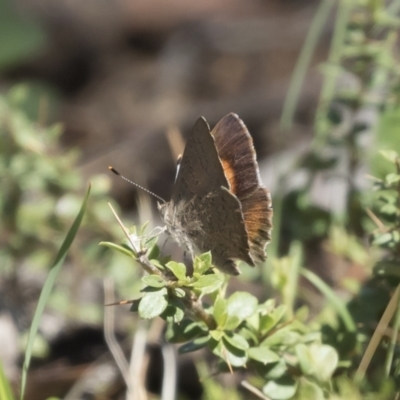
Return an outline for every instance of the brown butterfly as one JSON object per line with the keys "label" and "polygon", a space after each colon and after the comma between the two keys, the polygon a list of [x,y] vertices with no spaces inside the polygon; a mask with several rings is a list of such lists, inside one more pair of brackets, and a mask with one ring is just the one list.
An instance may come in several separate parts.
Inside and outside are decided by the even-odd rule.
{"label": "brown butterfly", "polygon": [[223,272],[237,276],[240,272],[235,261],[237,258],[252,266],[266,259],[265,246],[271,240],[272,218],[271,198],[268,190],[262,186],[252,138],[243,122],[236,114],[230,113],[218,122],[212,132],[204,118],[198,119],[187,142],[179,168],[170,202],[159,203],[159,209],[168,231],[177,242],[189,249],[192,254],[211,251],[213,264]]}

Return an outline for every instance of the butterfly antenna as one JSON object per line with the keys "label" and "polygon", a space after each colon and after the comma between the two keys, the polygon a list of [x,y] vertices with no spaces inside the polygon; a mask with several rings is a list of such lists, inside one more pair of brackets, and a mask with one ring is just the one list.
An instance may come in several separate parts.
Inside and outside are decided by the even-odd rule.
{"label": "butterfly antenna", "polygon": [[164,203],[166,203],[166,201],[162,198],[149,190],[134,182],[122,175],[115,169],[111,166],[109,166],[108,169],[116,175],[120,177],[131,184],[139,188],[144,191],[163,202]]}

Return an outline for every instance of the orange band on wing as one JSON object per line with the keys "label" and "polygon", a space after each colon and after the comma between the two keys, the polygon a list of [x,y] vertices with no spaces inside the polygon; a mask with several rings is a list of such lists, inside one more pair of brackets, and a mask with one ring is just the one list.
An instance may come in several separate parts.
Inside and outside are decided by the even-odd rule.
{"label": "orange band on wing", "polygon": [[236,194],[236,186],[237,188],[235,177],[235,171],[233,167],[228,161],[221,159],[221,161],[225,176],[230,186],[230,191],[234,194]]}

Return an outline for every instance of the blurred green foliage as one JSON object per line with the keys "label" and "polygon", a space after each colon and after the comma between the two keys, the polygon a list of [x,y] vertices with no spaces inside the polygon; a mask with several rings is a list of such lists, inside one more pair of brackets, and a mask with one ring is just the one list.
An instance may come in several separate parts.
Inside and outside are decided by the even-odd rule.
{"label": "blurred green foliage", "polygon": [[[37,114],[31,111],[39,108],[48,92],[26,85],[17,85],[5,95],[0,96],[0,171],[2,187],[0,194],[0,241],[4,244],[0,248],[0,275],[5,279],[13,280],[18,287],[22,274],[43,273],[53,260],[66,230],[79,210],[82,194],[86,184],[76,167],[79,154],[76,150],[62,150],[59,143],[62,127],[58,124],[47,127],[37,120]],[[52,294],[49,305],[69,316],[91,322],[100,322],[102,314],[102,306],[98,304],[82,304],[78,298],[73,299],[79,292],[79,286],[83,281],[83,277],[91,274],[101,278],[108,267],[123,295],[130,289],[137,271],[125,269],[123,274],[114,267],[124,262],[97,245],[101,238],[114,238],[118,230],[107,204],[110,181],[107,175],[98,175],[91,178],[92,186],[91,204],[86,214],[84,226],[79,235],[79,245],[74,245],[69,257],[69,263],[73,265],[73,273],[65,274],[58,284],[58,290]],[[25,298],[21,292],[21,299]]]}
{"label": "blurred green foliage", "polygon": [[36,52],[43,48],[46,43],[46,35],[40,26],[36,24],[32,17],[28,17],[27,12],[23,15],[18,7],[18,3],[10,0],[2,0],[0,3],[0,71],[10,67],[15,63],[23,61],[31,56]]}
{"label": "blurred green foliage", "polygon": [[[194,273],[189,274],[185,265],[161,256],[156,237],[147,237],[143,230],[130,229],[135,246],[126,241],[120,245],[113,242],[119,233],[105,202],[110,181],[103,176],[93,177],[93,193],[83,229],[69,256],[69,261],[80,280],[83,272],[96,277],[103,276],[105,269],[115,279],[122,297],[136,296],[130,309],[144,319],[163,318],[168,324],[166,336],[169,341],[181,344],[180,351],[185,352],[206,348],[216,356],[219,372],[246,370],[253,387],[272,399],[389,399],[400,393],[400,354],[397,342],[400,319],[399,306],[393,315],[390,331],[381,336],[377,347],[363,373],[364,380],[355,383],[354,376],[399,282],[400,250],[400,163],[397,149],[400,145],[398,132],[400,72],[396,44],[400,20],[392,15],[384,1],[338,1],[332,44],[327,62],[322,68],[324,80],[315,120],[315,140],[309,152],[295,163],[307,176],[303,187],[287,190],[283,183],[276,198],[281,201],[275,224],[280,230],[273,238],[282,242],[269,265],[268,282],[276,292],[261,301],[248,292],[240,291],[227,295],[228,278],[212,268],[211,254],[205,253],[194,260]],[[2,190],[0,194],[0,242],[0,274],[6,279],[17,279],[21,270],[41,271],[48,266],[79,207],[83,183],[76,169],[78,154],[74,151],[62,151],[57,143],[62,129],[58,126],[44,127],[38,99],[48,90],[39,84],[34,90],[18,85],[0,99],[0,174],[2,178]],[[319,245],[337,263],[360,266],[364,274],[346,293],[348,303],[337,292],[348,286],[339,281],[334,289],[303,266],[307,264],[306,251],[310,243]],[[77,304],[74,297],[77,280],[65,277],[48,303],[68,317],[100,322],[101,304]],[[339,215],[312,203],[310,188],[322,172],[340,176],[347,185],[345,206]],[[42,43],[40,30],[28,23],[23,29],[32,29],[31,40],[3,52],[0,58],[0,68],[28,55]],[[372,194],[361,185],[358,176],[360,169],[366,164],[376,177],[373,181],[376,192]],[[216,382],[210,379],[204,385],[207,397],[218,399],[227,394]],[[322,29],[322,19],[328,17],[332,1],[324,0],[314,29]],[[322,294],[317,299],[319,307],[306,300],[312,290],[301,282],[303,278]],[[18,27],[19,20],[11,10],[9,2],[4,4],[4,15]],[[148,274],[139,279],[140,270],[131,266],[139,263]],[[378,148],[382,148],[385,160],[376,154]],[[287,115],[293,114],[293,98]],[[236,391],[231,397],[246,398]],[[374,144],[368,152],[367,139]],[[104,247],[96,246],[100,238]],[[343,159],[345,168],[338,169]]]}

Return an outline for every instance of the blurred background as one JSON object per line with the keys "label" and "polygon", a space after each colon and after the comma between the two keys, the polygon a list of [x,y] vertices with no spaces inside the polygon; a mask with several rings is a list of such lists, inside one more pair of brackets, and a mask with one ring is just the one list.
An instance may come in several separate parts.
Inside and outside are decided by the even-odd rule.
{"label": "blurred background", "polygon": [[[35,90],[34,96],[47,98],[49,103],[45,111],[47,122],[61,121],[64,127],[61,139],[65,148],[77,147],[81,151],[80,168],[86,179],[103,171],[110,164],[168,199],[175,166],[175,156],[169,145],[167,133],[177,129],[185,136],[198,116],[205,116],[211,126],[229,112],[235,112],[244,120],[254,137],[260,159],[310,137],[310,129],[321,77],[316,68],[310,68],[296,116],[295,126],[284,140],[279,140],[279,121],[292,72],[315,11],[317,1],[207,1],[196,5],[181,1],[117,2],[87,2],[82,6],[78,2],[62,1],[55,5],[40,1],[22,1],[10,2],[6,0],[3,4],[1,77],[4,89],[17,82],[29,83]],[[123,205],[133,205],[134,197],[128,195],[125,183],[115,182],[114,189]],[[314,66],[326,56],[327,36],[331,28],[327,26],[313,61]],[[182,151],[183,143],[176,143],[176,151]]]}
{"label": "blurred background", "polygon": [[[287,253],[293,239],[304,241],[307,264],[348,300],[355,286],[342,287],[338,282],[349,276],[358,283],[365,278],[369,254],[363,247],[367,226],[360,212],[360,202],[353,192],[366,187],[366,165],[358,159],[349,165],[353,147],[334,147],[314,155],[309,154],[315,133],[314,126],[324,77],[322,63],[328,59],[336,16],[325,9],[328,18],[321,25],[300,84],[297,106],[286,124],[281,120],[293,73],[301,51],[321,3],[316,0],[206,0],[198,2],[179,0],[115,1],[93,0],[0,0],[0,168],[1,172],[0,285],[0,344],[0,360],[10,381],[18,387],[23,350],[37,300],[52,261],[77,211],[89,180],[92,184],[92,194],[84,224],[60,274],[41,322],[28,381],[26,400],[40,400],[54,396],[62,398],[120,399],[126,389],[105,343],[103,334],[104,306],[103,278],[108,277],[114,282],[117,300],[137,297],[141,286],[139,270],[127,259],[97,245],[101,240],[122,241],[123,235],[106,203],[112,200],[126,224],[141,224],[150,219],[150,229],[159,224],[155,200],[107,172],[108,165],[167,200],[171,195],[175,171],[175,162],[196,119],[203,115],[212,127],[230,111],[239,114],[253,136],[264,183],[276,199],[275,243],[270,243],[270,258]],[[114,308],[116,338],[129,356],[133,340],[144,341],[138,333],[147,331],[147,365],[142,373],[148,398],[158,398],[162,380],[162,322],[142,323],[124,306]],[[205,399],[206,384],[199,381],[199,373],[210,374],[205,364],[195,364],[193,359],[206,359],[196,354],[178,358],[178,383],[181,399]],[[244,266],[242,278],[234,280],[232,290],[241,287],[264,299],[272,292],[253,282],[269,272]],[[351,124],[370,129],[376,119],[374,110],[352,108]],[[236,386],[235,377],[213,382],[213,389]],[[367,149],[378,141],[365,134],[357,149]],[[346,73],[341,85],[348,89],[361,83]],[[336,139],[344,137],[342,125],[333,132]],[[338,105],[332,118],[347,114]],[[316,299],[308,287],[304,302]],[[344,223],[332,230],[334,221]],[[234,392],[230,398],[243,398]],[[306,207],[303,193],[308,192]]]}

